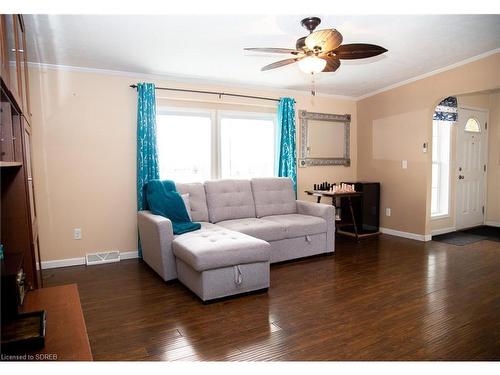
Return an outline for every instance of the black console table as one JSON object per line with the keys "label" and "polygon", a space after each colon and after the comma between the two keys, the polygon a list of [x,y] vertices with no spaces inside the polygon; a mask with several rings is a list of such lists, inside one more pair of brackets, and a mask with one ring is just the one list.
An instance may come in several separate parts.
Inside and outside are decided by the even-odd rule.
{"label": "black console table", "polygon": [[355,186],[355,192],[347,192],[343,193],[317,190],[306,190],[306,194],[317,197],[317,203],[321,202],[322,197],[326,197],[331,198],[332,203],[340,212],[340,217],[336,218],[336,233],[353,237],[358,241],[361,238],[380,234],[379,230],[380,194],[380,183],[363,182],[359,183],[345,182]]}
{"label": "black console table", "polygon": [[305,191],[308,195],[317,196],[317,203],[320,203],[322,197],[330,197],[332,201],[332,205],[335,206],[336,204],[336,198],[345,198],[347,199],[351,217],[352,221],[351,223],[342,223],[342,220],[336,220],[336,228],[337,233],[345,234],[338,230],[339,225],[352,225],[354,229],[354,236],[357,242],[359,239],[359,235],[352,203],[352,197],[361,197],[363,193],[361,192],[334,192],[326,191],[310,190]]}

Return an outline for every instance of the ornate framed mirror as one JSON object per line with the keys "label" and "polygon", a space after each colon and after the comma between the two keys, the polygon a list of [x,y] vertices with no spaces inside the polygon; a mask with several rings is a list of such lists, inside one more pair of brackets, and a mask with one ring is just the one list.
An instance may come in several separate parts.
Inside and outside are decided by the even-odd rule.
{"label": "ornate framed mirror", "polygon": [[300,147],[299,167],[330,165],[337,165],[350,166],[350,127],[351,115],[347,114],[343,115],[308,112],[304,110],[299,110],[299,119],[301,128]]}

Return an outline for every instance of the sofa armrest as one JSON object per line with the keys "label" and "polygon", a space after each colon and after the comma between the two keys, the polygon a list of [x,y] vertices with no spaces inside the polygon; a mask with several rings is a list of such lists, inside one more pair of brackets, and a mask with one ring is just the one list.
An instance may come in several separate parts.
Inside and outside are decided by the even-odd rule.
{"label": "sofa armrest", "polygon": [[331,205],[298,200],[296,201],[297,207],[297,213],[301,214],[320,217],[326,220],[330,224],[335,224],[335,207]]}
{"label": "sofa armrest", "polygon": [[297,206],[297,212],[300,214],[314,216],[323,218],[327,224],[327,252],[334,252],[335,215],[335,207],[331,205],[310,202],[297,200],[296,202]]}
{"label": "sofa armrest", "polygon": [[143,260],[161,276],[166,281],[177,278],[175,259],[172,250],[172,242],[174,238],[172,224],[169,219],[162,216],[152,214],[150,211],[141,211],[137,213],[139,233],[141,244]]}

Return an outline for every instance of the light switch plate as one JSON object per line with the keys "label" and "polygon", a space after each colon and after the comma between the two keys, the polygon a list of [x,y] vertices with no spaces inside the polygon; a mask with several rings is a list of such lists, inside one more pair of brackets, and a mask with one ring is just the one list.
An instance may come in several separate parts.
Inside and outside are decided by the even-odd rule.
{"label": "light switch plate", "polygon": [[391,208],[386,208],[385,210],[386,216],[391,216]]}
{"label": "light switch plate", "polygon": [[407,169],[408,167],[408,161],[406,160],[402,160],[402,169]]}

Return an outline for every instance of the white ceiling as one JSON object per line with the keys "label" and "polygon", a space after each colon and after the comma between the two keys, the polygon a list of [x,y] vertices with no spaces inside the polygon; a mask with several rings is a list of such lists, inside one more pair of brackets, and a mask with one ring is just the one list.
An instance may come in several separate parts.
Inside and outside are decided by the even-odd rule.
{"label": "white ceiling", "polygon": [[[262,66],[288,56],[244,52],[243,47],[278,47],[293,48],[296,40],[308,32],[300,26],[301,15],[233,15],[100,16],[78,15],[25,15],[25,21],[28,29],[30,58],[32,62],[152,74],[238,85],[244,85],[307,91],[311,89],[310,77],[301,72],[296,64],[265,72],[259,71]],[[336,28],[344,35],[344,43],[362,42],[381,45],[389,50],[386,54],[369,59],[344,62],[336,73],[320,73],[316,78],[316,91],[320,93],[357,97],[487,52],[500,48],[500,15],[476,15],[346,16],[319,15],[323,21],[319,28]]]}

